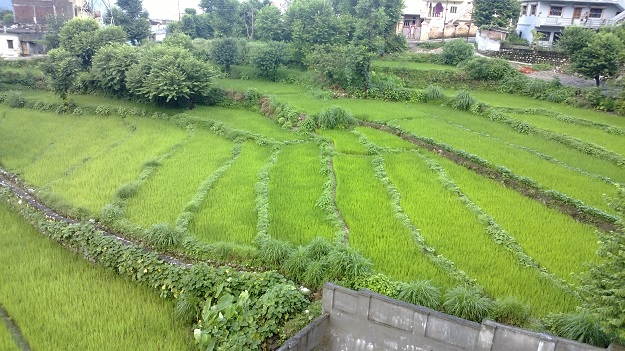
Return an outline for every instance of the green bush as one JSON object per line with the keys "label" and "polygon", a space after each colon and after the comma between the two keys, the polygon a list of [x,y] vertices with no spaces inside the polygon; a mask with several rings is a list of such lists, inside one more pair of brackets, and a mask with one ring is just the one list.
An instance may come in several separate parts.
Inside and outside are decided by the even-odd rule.
{"label": "green bush", "polygon": [[353,127],[357,124],[357,120],[353,116],[351,113],[340,107],[334,106],[322,111],[316,116],[317,127],[323,129],[349,129]]}
{"label": "green bush", "polygon": [[21,108],[25,107],[26,101],[26,100],[22,93],[17,91],[10,91],[6,93],[4,100],[7,104],[9,107],[16,108]]}
{"label": "green bush", "polygon": [[174,249],[178,247],[181,242],[184,235],[183,233],[168,223],[159,223],[152,226],[146,230],[145,234],[145,238],[148,243],[156,249],[161,251]]}
{"label": "green bush", "polygon": [[388,276],[378,273],[373,275],[365,277],[361,277],[357,279],[354,283],[354,289],[360,289],[364,288],[389,297],[396,298],[398,297],[398,283],[392,280]]}
{"label": "green bush", "polygon": [[452,102],[452,107],[456,109],[463,110],[469,110],[470,108],[476,101],[467,91],[463,90],[457,93]]}
{"label": "green bush", "polygon": [[444,97],[444,93],[443,88],[437,85],[428,85],[424,90],[424,98],[425,102],[426,102],[436,101],[441,99]]}
{"label": "green bush", "polygon": [[251,62],[254,67],[259,70],[259,75],[273,81],[277,80],[277,76],[278,68],[287,63],[289,59],[289,55],[287,45],[282,42],[268,42],[255,47],[251,54]]}
{"label": "green bush", "polygon": [[466,63],[463,67],[465,71],[471,79],[477,80],[498,81],[510,77],[521,75],[522,73],[518,72],[515,68],[510,65],[508,61],[501,59],[494,59],[481,57],[472,59]]}
{"label": "green bush", "polygon": [[477,322],[481,322],[490,312],[492,302],[489,298],[485,296],[481,291],[476,288],[465,286],[460,286],[450,290],[445,294],[444,299],[443,308],[445,312],[461,318],[471,320]]}
{"label": "green bush", "polygon": [[491,318],[500,323],[514,326],[523,327],[528,323],[531,315],[531,309],[529,305],[524,303],[513,297],[507,297],[509,298],[499,299],[494,302],[490,316]]}
{"label": "green bush", "polygon": [[400,283],[398,287],[398,299],[412,304],[424,306],[433,309],[438,309],[440,306],[441,291],[428,280],[421,280],[416,282],[406,283]]}
{"label": "green bush", "polygon": [[132,182],[121,186],[117,191],[116,193],[116,197],[123,200],[129,199],[135,195],[138,189],[138,185],[136,182]]}
{"label": "green bush", "polygon": [[474,50],[473,45],[461,39],[444,42],[441,58],[441,62],[446,65],[455,66],[462,62],[469,60],[474,54]]}
{"label": "green bush", "polygon": [[545,323],[553,333],[561,337],[601,347],[607,347],[613,338],[605,333],[601,328],[598,320],[590,314],[584,311],[580,311],[576,313],[569,313],[551,314],[544,318]]}
{"label": "green bush", "polygon": [[333,247],[331,243],[327,239],[323,237],[316,237],[305,247],[308,258],[312,260],[320,260],[328,255],[331,251]]}

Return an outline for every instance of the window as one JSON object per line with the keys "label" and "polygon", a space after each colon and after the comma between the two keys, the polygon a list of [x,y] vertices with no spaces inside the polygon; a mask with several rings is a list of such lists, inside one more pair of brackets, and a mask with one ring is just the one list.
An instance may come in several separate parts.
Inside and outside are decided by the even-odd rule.
{"label": "window", "polygon": [[14,49],[14,45],[13,40],[7,40],[8,49]]}
{"label": "window", "polygon": [[450,13],[454,14],[457,13],[457,7],[455,6],[451,6],[450,9]]}
{"label": "window", "polygon": [[573,13],[573,19],[579,19],[581,18],[582,8],[580,7],[575,7]]}
{"label": "window", "polygon": [[562,16],[562,12],[563,8],[562,6],[552,6],[550,7],[549,16]]}
{"label": "window", "polygon": [[523,16],[527,15],[528,6],[527,5],[523,5],[522,7],[521,14],[519,15]]}
{"label": "window", "polygon": [[411,20],[407,19],[404,19],[404,25],[405,27],[409,27],[411,23]]}
{"label": "window", "polygon": [[530,16],[534,16],[536,15],[537,5],[533,4],[534,5],[530,5]]}
{"label": "window", "polygon": [[589,18],[601,18],[602,16],[603,9],[601,8],[590,8]]}

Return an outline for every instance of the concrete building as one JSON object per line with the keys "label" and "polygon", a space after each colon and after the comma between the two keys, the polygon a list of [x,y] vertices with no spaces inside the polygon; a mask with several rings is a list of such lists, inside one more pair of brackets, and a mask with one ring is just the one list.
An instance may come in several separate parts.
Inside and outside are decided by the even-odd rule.
{"label": "concrete building", "polygon": [[533,39],[532,29],[543,35],[539,44],[546,46],[556,43],[564,28],[570,26],[581,26],[596,29],[600,27],[614,24],[625,19],[625,0],[570,0],[564,1],[541,0],[537,1],[522,1],[522,7],[516,30],[521,37],[532,43]]}
{"label": "concrete building", "polygon": [[16,23],[25,24],[34,24],[45,25],[48,16],[63,16],[69,19],[73,18],[74,14],[73,4],[72,0],[12,0],[12,4]]}
{"label": "concrete building", "polygon": [[30,56],[44,53],[44,49],[40,42],[43,39],[44,33],[31,28],[4,28],[0,33],[0,58],[12,58],[24,56]]}
{"label": "concrete building", "polygon": [[477,29],[471,22],[471,15],[474,3],[470,0],[444,0],[438,1],[416,0],[406,0],[403,15],[403,20],[397,26],[397,32],[403,35],[409,40],[424,40],[446,38],[474,36]]}

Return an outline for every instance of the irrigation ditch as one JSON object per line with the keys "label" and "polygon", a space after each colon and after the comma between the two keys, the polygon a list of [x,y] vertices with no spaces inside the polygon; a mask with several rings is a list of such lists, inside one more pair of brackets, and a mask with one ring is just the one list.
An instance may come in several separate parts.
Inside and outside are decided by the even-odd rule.
{"label": "irrigation ditch", "polygon": [[438,145],[420,139],[395,127],[380,123],[359,120],[359,125],[375,129],[395,135],[415,145],[432,152],[437,153],[459,165],[490,179],[494,180],[519,193],[543,204],[573,218],[577,221],[595,226],[598,229],[605,232],[615,231],[618,227],[613,222],[582,210],[574,205],[552,195],[539,188],[510,177],[502,172],[479,163],[452,151],[442,148]]}

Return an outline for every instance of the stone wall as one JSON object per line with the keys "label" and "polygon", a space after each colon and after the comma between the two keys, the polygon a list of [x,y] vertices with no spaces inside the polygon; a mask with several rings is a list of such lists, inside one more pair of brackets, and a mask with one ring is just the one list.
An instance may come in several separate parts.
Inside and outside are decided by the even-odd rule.
{"label": "stone wall", "polygon": [[[603,349],[542,333],[538,333],[508,326],[485,320],[480,324],[452,316],[420,306],[413,305],[386,297],[364,289],[358,292],[329,283],[324,286],[323,295],[323,310],[324,314],[283,345],[278,351],[345,350],[409,350],[458,351],[462,350],[489,351],[599,351]],[[615,345],[607,350],[617,350]]]}
{"label": "stone wall", "polygon": [[485,51],[480,53],[487,56],[507,59],[508,60],[532,64],[539,63],[544,63],[557,66],[561,66],[567,63],[568,59],[564,53],[553,51],[548,51],[534,50],[526,48],[500,48],[500,51]]}

